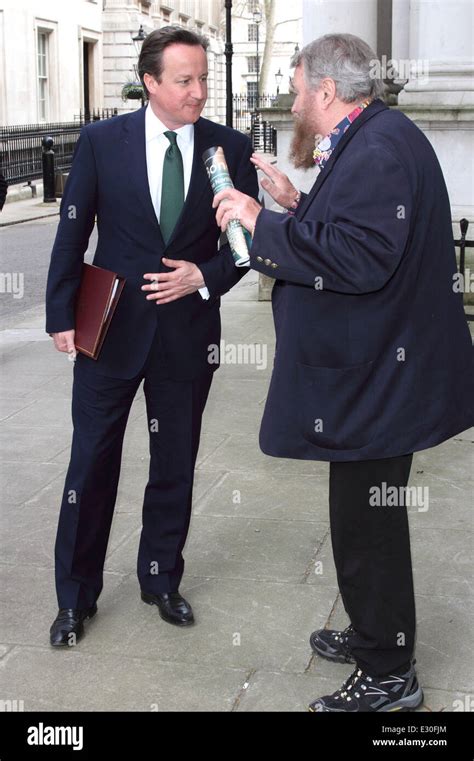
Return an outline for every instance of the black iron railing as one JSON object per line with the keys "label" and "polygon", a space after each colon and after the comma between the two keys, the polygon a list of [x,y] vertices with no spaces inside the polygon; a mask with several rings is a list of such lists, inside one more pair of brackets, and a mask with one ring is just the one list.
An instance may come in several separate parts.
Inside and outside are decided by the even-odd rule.
{"label": "black iron railing", "polygon": [[261,152],[276,154],[277,150],[277,131],[269,121],[263,120],[258,110],[260,108],[271,108],[275,101],[276,96],[261,94],[258,99],[258,105],[256,96],[238,95],[234,96],[233,101],[233,127],[249,135],[251,139],[254,150]]}
{"label": "black iron railing", "polygon": [[262,120],[259,114],[256,115],[252,115],[252,119],[250,135],[251,136],[252,146],[255,151],[277,155],[277,131],[270,122]]}
{"label": "black iron railing", "polygon": [[3,174],[10,185],[21,182],[29,182],[42,178],[42,140],[46,135],[54,138],[55,166],[57,172],[65,172],[70,168],[75,146],[82,127],[89,122],[113,117],[117,113],[116,109],[104,109],[90,114],[81,114],[72,122],[43,123],[0,127],[0,167]]}
{"label": "black iron railing", "polygon": [[[474,248],[474,240],[467,240],[466,237],[469,225],[469,221],[465,218],[460,220],[460,227],[461,237],[454,241],[455,246],[459,248],[460,255],[459,256],[459,273],[461,277],[462,288],[463,292],[467,292],[470,288],[470,275],[469,268],[466,273],[465,261],[466,253],[466,248]],[[474,321],[474,315],[467,313],[466,317],[468,321]]]}
{"label": "black iron railing", "polygon": [[80,111],[79,115],[75,115],[74,120],[79,121],[84,124],[96,121],[110,118],[119,114],[117,108],[103,108],[101,109],[95,109],[92,111]]}
{"label": "black iron railing", "polygon": [[[256,95],[233,95],[233,124],[234,128],[240,131],[250,133],[252,117],[255,113],[257,109],[257,99]],[[276,95],[260,94],[258,100],[258,108],[268,108],[272,106],[275,101]]]}
{"label": "black iron railing", "polygon": [[276,96],[265,94],[260,94],[257,101],[257,95],[235,95],[233,98],[233,127],[247,134],[251,137],[253,147],[256,151],[276,154],[277,148],[277,132],[271,123],[262,119],[258,111],[261,108],[271,108],[275,102]]}

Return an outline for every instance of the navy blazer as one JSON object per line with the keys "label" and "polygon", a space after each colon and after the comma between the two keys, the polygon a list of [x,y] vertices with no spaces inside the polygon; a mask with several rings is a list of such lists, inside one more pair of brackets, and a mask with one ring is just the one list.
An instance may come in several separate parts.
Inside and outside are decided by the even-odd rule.
{"label": "navy blazer", "polygon": [[[97,216],[98,240],[93,263],[126,277],[127,281],[97,362],[79,353],[77,360],[98,373],[119,378],[133,378],[144,366],[157,327],[170,376],[184,380],[193,378],[208,367],[208,346],[220,342],[220,298],[249,270],[236,268],[228,244],[217,250],[220,233],[212,206],[213,194],[202,158],[203,151],[216,144],[223,147],[231,176],[236,187],[253,198],[258,198],[258,183],[255,169],[249,160],[252,150],[249,138],[234,130],[201,118],[194,125],[194,157],[190,184],[183,210],[170,240],[165,245],[150,196],[146,165],[145,126],[145,107],[134,112],[88,125],[81,132],[61,203],[60,220],[51,258],[46,295],[47,333],[59,332],[74,328],[74,303],[79,284],[84,253]],[[162,256],[194,262],[200,267],[211,298],[207,301],[197,292],[158,307],[141,289],[145,272],[172,271],[161,263]]]}
{"label": "navy blazer", "polygon": [[473,349],[460,295],[452,288],[456,267],[449,199],[437,157],[425,135],[401,112],[389,109],[378,99],[368,106],[344,134],[307,196],[303,198],[294,217],[264,209],[258,217],[251,252],[252,267],[276,279],[272,297],[276,336],[275,362],[260,434],[261,449],[268,455],[330,461],[364,460],[398,456],[435,445],[474,424],[474,380]]}

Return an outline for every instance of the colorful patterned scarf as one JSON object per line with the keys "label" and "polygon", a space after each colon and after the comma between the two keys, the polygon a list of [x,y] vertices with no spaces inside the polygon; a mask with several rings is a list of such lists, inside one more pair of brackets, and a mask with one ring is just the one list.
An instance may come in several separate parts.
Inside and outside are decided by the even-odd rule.
{"label": "colorful patterned scarf", "polygon": [[372,98],[367,98],[345,117],[332,129],[330,133],[319,142],[313,153],[315,165],[322,169],[328,160],[342,136],[345,132],[355,120],[372,101]]}

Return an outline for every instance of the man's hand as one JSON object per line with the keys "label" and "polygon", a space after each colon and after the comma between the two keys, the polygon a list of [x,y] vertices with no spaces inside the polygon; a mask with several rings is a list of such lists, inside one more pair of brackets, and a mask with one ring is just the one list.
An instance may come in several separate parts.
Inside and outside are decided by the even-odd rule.
{"label": "man's hand", "polygon": [[148,273],[144,274],[143,278],[152,281],[150,284],[143,285],[141,290],[150,292],[146,297],[147,300],[155,300],[157,304],[162,304],[170,302],[192,293],[205,286],[205,283],[201,272],[197,265],[187,261],[170,259],[163,257],[162,261],[168,267],[174,268],[173,272]]}
{"label": "man's hand", "polygon": [[74,358],[76,357],[75,340],[75,329],[51,334],[54,341],[55,348],[61,352],[67,352],[70,356]]}
{"label": "man's hand", "polygon": [[213,202],[213,208],[218,207],[216,215],[216,220],[222,231],[226,230],[229,221],[233,220],[237,220],[253,235],[257,218],[262,208],[252,197],[246,195],[235,189],[228,188],[215,195]]}
{"label": "man's hand", "polygon": [[276,168],[265,161],[254,152],[249,160],[267,176],[261,180],[261,185],[278,204],[287,209],[291,207],[296,198],[298,191],[286,175]]}

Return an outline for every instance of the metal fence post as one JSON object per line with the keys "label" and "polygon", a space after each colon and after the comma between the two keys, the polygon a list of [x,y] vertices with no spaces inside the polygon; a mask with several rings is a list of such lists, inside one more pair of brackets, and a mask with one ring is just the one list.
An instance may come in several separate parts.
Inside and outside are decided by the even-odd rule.
{"label": "metal fence post", "polygon": [[[459,271],[463,288],[464,303],[471,304],[470,300],[467,300],[466,295],[471,293],[471,275],[468,267],[467,272],[466,271],[465,262],[466,252],[466,248],[474,248],[474,241],[466,239],[469,226],[469,221],[465,218],[460,219],[460,227],[461,235],[460,239],[454,240],[455,247],[459,247]],[[474,315],[471,313],[466,313],[467,322],[474,322]]]}
{"label": "metal fence post", "polygon": [[42,140],[43,151],[42,155],[43,177],[43,203],[56,202],[55,183],[54,152],[52,147],[54,142],[53,138],[50,136],[45,136]]}
{"label": "metal fence post", "polygon": [[466,237],[467,232],[469,225],[469,221],[465,218],[461,218],[460,223],[461,237],[459,242],[460,254],[460,261],[459,270],[464,279],[465,273],[465,259]]}

